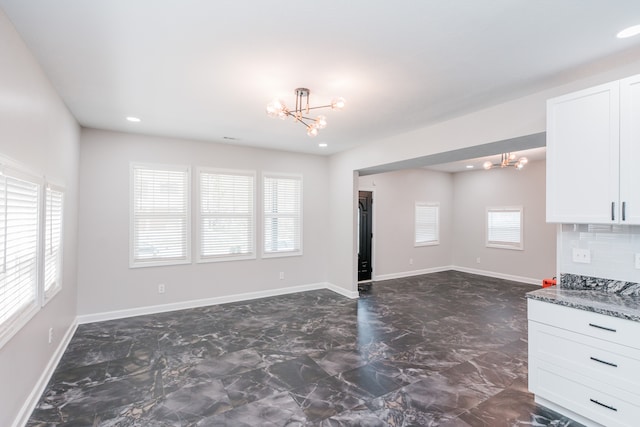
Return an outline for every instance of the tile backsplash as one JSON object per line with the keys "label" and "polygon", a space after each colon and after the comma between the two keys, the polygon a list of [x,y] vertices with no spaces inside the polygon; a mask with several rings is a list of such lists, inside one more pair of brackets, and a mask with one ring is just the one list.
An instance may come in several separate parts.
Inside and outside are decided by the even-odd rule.
{"label": "tile backsplash", "polygon": [[[640,226],[616,225],[569,224],[563,224],[560,231],[558,253],[558,272],[564,273],[634,282],[640,282],[640,269],[636,269],[635,264],[636,254],[640,254]],[[574,260],[574,249],[587,250],[591,261],[583,264]]]}

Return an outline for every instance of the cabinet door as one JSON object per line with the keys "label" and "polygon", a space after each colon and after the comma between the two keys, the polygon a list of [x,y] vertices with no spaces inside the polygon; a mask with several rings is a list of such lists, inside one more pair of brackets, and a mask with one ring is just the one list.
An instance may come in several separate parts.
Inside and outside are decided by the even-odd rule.
{"label": "cabinet door", "polygon": [[613,82],[549,100],[547,104],[547,222],[607,224],[619,222],[619,82]]}
{"label": "cabinet door", "polygon": [[623,80],[620,83],[621,110],[620,139],[620,201],[624,208],[621,219],[622,224],[640,224],[640,74]]}

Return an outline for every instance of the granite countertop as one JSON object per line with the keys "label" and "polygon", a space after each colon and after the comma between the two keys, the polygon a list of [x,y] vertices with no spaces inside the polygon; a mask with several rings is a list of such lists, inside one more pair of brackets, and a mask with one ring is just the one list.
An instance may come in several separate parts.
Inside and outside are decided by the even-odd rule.
{"label": "granite countertop", "polygon": [[551,287],[536,290],[526,294],[527,298],[538,300],[593,312],[625,319],[640,322],[640,296],[636,295],[622,295],[614,293],[594,290],[581,290],[558,288],[556,285]]}

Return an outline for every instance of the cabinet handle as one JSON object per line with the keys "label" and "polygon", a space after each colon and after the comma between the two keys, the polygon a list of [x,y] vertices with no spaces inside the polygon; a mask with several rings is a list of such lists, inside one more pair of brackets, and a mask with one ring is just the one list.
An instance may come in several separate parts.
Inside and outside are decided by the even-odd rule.
{"label": "cabinet handle", "polygon": [[615,202],[611,202],[611,220],[614,221],[615,219]]}
{"label": "cabinet handle", "polygon": [[626,221],[626,202],[622,202],[622,221]]}
{"label": "cabinet handle", "polygon": [[611,410],[616,411],[618,410],[614,407],[609,405],[607,405],[598,401],[594,399],[590,398],[590,401],[596,404]]}
{"label": "cabinet handle", "polygon": [[589,323],[589,326],[600,329],[612,332],[617,332],[616,329],[614,329],[606,327],[591,323]]}
{"label": "cabinet handle", "polygon": [[618,367],[618,365],[614,363],[605,361],[594,357],[590,357],[591,360],[604,364],[610,366],[614,367]]}

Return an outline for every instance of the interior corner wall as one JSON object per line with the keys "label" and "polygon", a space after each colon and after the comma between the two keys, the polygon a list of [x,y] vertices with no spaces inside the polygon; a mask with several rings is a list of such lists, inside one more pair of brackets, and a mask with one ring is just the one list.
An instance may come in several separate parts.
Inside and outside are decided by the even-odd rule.
{"label": "interior corner wall", "polygon": [[[360,189],[374,189],[373,211],[374,235],[374,246],[373,261],[374,279],[380,280],[428,271],[434,269],[445,268],[451,266],[451,254],[453,243],[452,223],[453,207],[453,174],[420,169],[412,169],[361,177],[359,181]],[[439,236],[440,244],[430,246],[414,246],[415,202],[439,202],[439,217],[440,225]]]}
{"label": "interior corner wall", "polygon": [[[26,404],[37,390],[67,331],[72,330],[76,315],[77,184],[79,141],[79,127],[51,85],[38,63],[19,36],[2,10],[0,10],[0,99],[0,155],[7,157],[31,171],[65,187],[62,288],[43,308],[0,349],[0,425],[9,426],[24,422],[23,416],[28,416]],[[48,343],[48,328],[53,328],[53,343]]]}
{"label": "interior corner wall", "polygon": [[[545,219],[546,193],[545,161],[535,161],[528,164],[520,172],[514,168],[502,168],[458,173],[454,174],[454,240],[453,265],[467,269],[484,271],[523,278],[539,284],[543,278],[556,276],[556,238],[557,228],[555,224],[547,224]],[[523,236],[524,250],[515,250],[486,247],[486,208],[502,206],[523,206]]]}
{"label": "interior corner wall", "polygon": [[[297,286],[326,284],[326,233],[328,222],[327,157],[187,140],[156,137],[91,129],[82,129],[80,171],[78,310],[81,316],[204,300],[248,293],[273,291]],[[192,169],[192,183],[197,166],[216,168],[254,170],[257,174],[256,186],[257,259],[251,260],[197,263],[182,265],[135,268],[129,268],[130,180],[130,162],[157,164],[191,165]],[[261,259],[260,255],[261,207],[261,176],[263,172],[295,173],[303,175],[303,256]],[[192,214],[195,215],[197,199],[192,191]],[[158,294],[159,283],[165,284],[165,293]],[[192,238],[192,254],[195,254],[195,239]],[[280,272],[284,273],[284,279],[280,279]]]}

